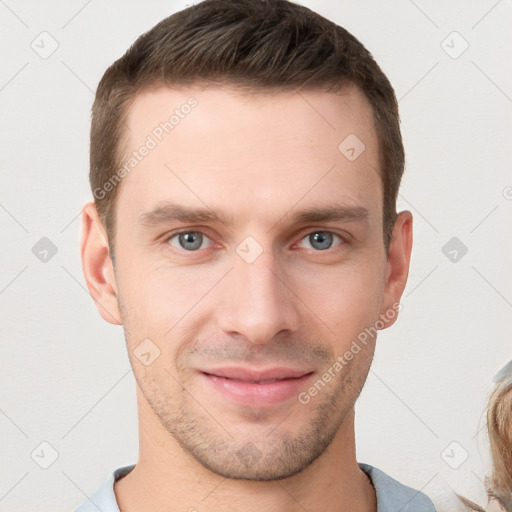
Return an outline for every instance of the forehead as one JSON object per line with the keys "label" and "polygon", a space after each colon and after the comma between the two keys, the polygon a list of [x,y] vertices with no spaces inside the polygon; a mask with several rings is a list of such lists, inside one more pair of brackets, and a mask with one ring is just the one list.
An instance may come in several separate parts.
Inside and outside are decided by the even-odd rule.
{"label": "forehead", "polygon": [[248,93],[229,88],[197,86],[177,89],[160,87],[139,93],[130,107],[127,118],[128,128],[125,139],[125,171],[118,197],[117,209],[133,220],[142,213],[165,201],[191,206],[213,207],[242,222],[257,216],[262,222],[275,223],[276,218],[294,207],[318,206],[324,202],[333,202],[356,206],[364,206],[378,215],[381,208],[381,185],[379,175],[378,145],[371,107],[362,93],[355,86],[347,87],[337,93],[326,93],[320,90],[272,93],[266,92]]}

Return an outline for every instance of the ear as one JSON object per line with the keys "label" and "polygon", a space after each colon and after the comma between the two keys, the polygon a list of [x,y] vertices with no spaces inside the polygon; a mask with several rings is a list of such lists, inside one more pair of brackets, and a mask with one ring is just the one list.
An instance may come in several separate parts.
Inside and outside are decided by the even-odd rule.
{"label": "ear", "polygon": [[[409,269],[413,240],[412,220],[412,215],[410,211],[403,211],[398,214],[394,227],[387,261],[386,280],[380,317],[385,325],[383,328],[387,328],[394,324],[398,316],[399,309],[398,305],[406,285]],[[389,313],[394,309],[394,315]]]}
{"label": "ear", "polygon": [[90,202],[85,205],[82,215],[81,256],[84,275],[88,289],[100,314],[107,322],[118,325],[122,324],[117,297],[118,292],[114,269],[111,261],[107,238],[105,230],[94,203]]}

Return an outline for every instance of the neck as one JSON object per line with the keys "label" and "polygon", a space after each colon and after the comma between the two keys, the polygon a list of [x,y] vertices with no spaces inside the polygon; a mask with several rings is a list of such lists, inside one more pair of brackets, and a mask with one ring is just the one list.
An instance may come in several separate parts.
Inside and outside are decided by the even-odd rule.
{"label": "neck", "polygon": [[199,512],[243,510],[247,512],[295,512],[329,510],[344,511],[376,512],[377,508],[375,491],[368,477],[358,466],[355,455],[354,414],[353,408],[347,415],[327,450],[310,465],[294,476],[276,481],[254,481],[226,479],[208,470],[188,454],[162,426],[138,389],[139,425],[139,461],[130,473],[114,484],[115,495],[121,512],[154,512],[164,510],[168,512],[181,511]]}

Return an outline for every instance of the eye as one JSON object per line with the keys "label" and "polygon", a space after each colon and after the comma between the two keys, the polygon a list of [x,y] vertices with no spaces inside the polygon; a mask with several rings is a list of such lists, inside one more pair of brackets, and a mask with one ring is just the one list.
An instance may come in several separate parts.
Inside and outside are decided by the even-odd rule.
{"label": "eye", "polygon": [[[206,240],[210,241],[208,237],[201,232],[193,231],[188,231],[175,234],[167,239],[167,243],[174,246],[181,250],[190,251],[196,251],[201,248],[202,244]],[[203,249],[207,247],[202,247]]]}
{"label": "eye", "polygon": [[[316,231],[311,233],[302,239],[301,242],[305,241],[309,243],[312,247],[314,249],[322,251],[325,250],[330,249],[332,246],[334,238],[338,238],[342,242],[344,241],[340,236],[334,233],[327,231]],[[337,245],[342,245],[341,243]]]}

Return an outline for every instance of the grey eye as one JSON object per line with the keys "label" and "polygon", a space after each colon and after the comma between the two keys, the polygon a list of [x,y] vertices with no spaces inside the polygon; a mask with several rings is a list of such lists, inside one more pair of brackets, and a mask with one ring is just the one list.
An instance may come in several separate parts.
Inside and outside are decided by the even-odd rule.
{"label": "grey eye", "polygon": [[309,240],[312,246],[321,250],[328,249],[332,244],[332,234],[323,232],[315,233],[309,235]]}
{"label": "grey eye", "polygon": [[326,231],[317,231],[311,233],[305,237],[304,237],[303,241],[307,240],[310,245],[313,249],[320,250],[325,250],[331,248],[333,244],[335,237],[342,240],[339,236],[333,233]]}
{"label": "grey eye", "polygon": [[[199,232],[195,232],[185,232],[177,234],[169,238],[169,243],[174,246],[187,251],[194,251],[198,249],[202,246],[204,239],[204,235]],[[176,245],[173,240],[177,239],[179,245]]]}

